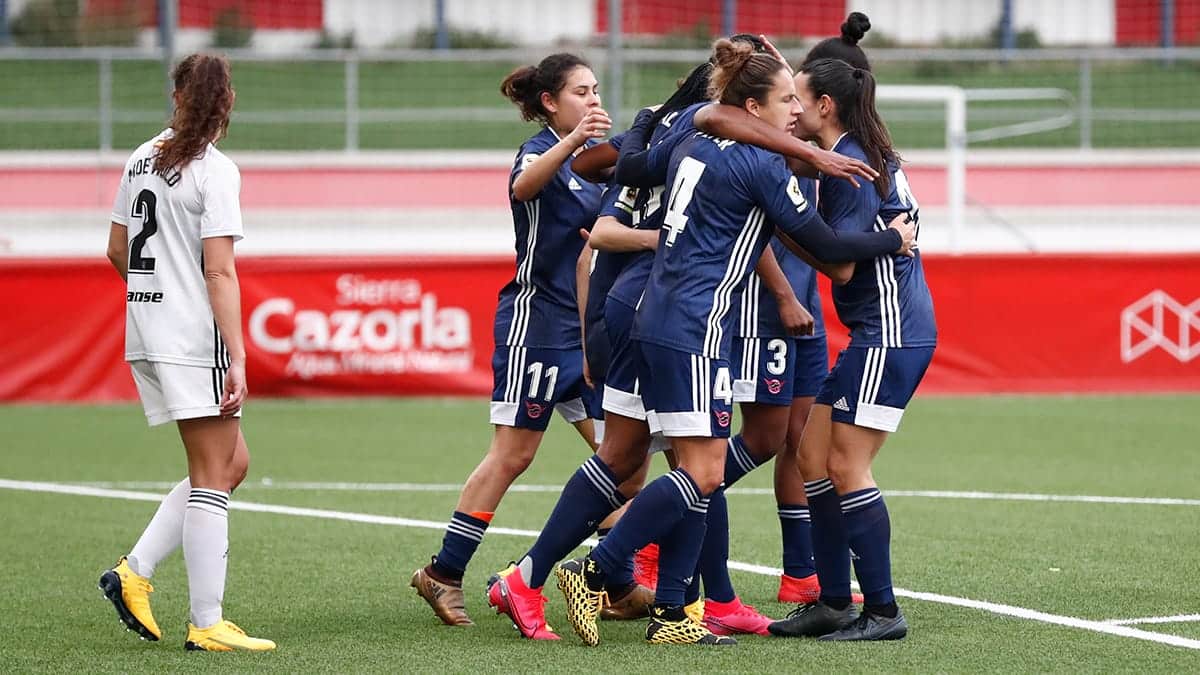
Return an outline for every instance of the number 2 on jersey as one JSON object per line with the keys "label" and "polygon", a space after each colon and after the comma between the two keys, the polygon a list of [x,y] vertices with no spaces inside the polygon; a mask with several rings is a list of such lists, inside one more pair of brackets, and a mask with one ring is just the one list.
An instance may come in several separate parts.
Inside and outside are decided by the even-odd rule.
{"label": "number 2 on jersey", "polygon": [[673,246],[678,235],[684,231],[688,222],[688,218],[684,213],[693,198],[695,188],[706,168],[705,164],[691,157],[685,157],[680,163],[672,185],[668,209],[664,217],[664,227],[669,231],[665,242],[668,247]]}
{"label": "number 2 on jersey", "polygon": [[138,194],[133,203],[131,217],[142,220],[142,229],[130,242],[128,271],[134,273],[153,274],[155,269],[155,258],[141,255],[147,239],[157,233],[158,229],[156,218],[156,196],[151,190],[145,189]]}

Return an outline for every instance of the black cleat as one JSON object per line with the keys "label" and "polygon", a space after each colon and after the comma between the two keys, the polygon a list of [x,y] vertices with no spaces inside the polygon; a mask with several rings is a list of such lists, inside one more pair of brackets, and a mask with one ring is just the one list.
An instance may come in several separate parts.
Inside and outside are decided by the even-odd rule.
{"label": "black cleat", "polygon": [[905,637],[908,629],[907,622],[903,614],[898,611],[895,617],[888,617],[864,611],[859,618],[838,630],[819,637],[820,641],[873,641],[898,640]]}
{"label": "black cleat", "polygon": [[785,619],[768,624],[768,631],[773,635],[783,637],[818,637],[837,631],[855,621],[859,616],[855,604],[849,604],[845,609],[837,610],[819,601],[800,605],[787,615]]}

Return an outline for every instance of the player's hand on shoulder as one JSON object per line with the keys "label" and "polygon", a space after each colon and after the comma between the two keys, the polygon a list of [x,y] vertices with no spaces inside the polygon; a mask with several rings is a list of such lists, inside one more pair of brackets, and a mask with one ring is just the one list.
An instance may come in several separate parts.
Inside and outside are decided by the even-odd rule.
{"label": "player's hand on shoulder", "polygon": [[827,176],[847,179],[857,188],[861,187],[855,177],[860,177],[872,181],[878,176],[878,172],[862,161],[838,153],[817,148],[812,164],[820,173]]}
{"label": "player's hand on shoulder", "polygon": [[241,409],[247,396],[247,390],[245,368],[244,362],[233,362],[226,372],[220,408],[220,415],[225,416],[231,416]]}
{"label": "player's hand on shoulder", "polygon": [[896,254],[908,257],[914,257],[917,246],[916,236],[917,232],[917,223],[907,212],[897,215],[889,224],[889,228],[896,230],[900,233],[902,240],[902,245],[896,252]]}

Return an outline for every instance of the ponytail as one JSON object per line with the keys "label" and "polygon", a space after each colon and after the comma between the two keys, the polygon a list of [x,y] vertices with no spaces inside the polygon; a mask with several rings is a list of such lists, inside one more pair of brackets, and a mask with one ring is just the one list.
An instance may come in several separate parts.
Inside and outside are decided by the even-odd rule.
{"label": "ponytail", "polygon": [[748,98],[765,101],[772,85],[772,79],[779,70],[785,68],[785,64],[769,54],[758,52],[752,42],[722,38],[714,43],[712,62],[714,66],[710,79],[708,91],[711,99],[723,103],[741,106]]}
{"label": "ponytail", "polygon": [[182,170],[191,161],[202,157],[209,144],[224,136],[227,130],[234,102],[230,66],[225,57],[205,54],[192,54],[177,65],[172,74],[178,102],[171,121],[173,136],[165,140],[154,158],[154,170],[159,173]]}

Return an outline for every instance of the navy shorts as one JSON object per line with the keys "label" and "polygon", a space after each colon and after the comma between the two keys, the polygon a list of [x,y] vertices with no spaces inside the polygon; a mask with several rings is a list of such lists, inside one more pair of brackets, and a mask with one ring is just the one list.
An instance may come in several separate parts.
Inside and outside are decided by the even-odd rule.
{"label": "navy shorts", "polygon": [[493,357],[494,386],[491,405],[490,420],[492,424],[539,431],[546,431],[553,410],[557,410],[569,423],[576,423],[588,417],[588,402],[593,393],[583,380],[583,357],[581,349],[549,349],[502,345],[497,345]]}
{"label": "navy shorts", "polygon": [[642,386],[642,397],[647,410],[647,420],[652,432],[659,431],[666,437],[698,437],[729,438],[732,419],[733,390],[729,362],[723,359],[715,359],[650,343],[636,341],[632,342],[638,355]]}
{"label": "navy shorts", "polygon": [[832,421],[890,432],[896,431],[900,423],[905,407],[913,395],[932,359],[934,347],[895,348],[851,346],[841,352],[816,398],[816,403],[832,406]]}
{"label": "navy shorts", "polygon": [[733,384],[734,401],[740,403],[756,403],[779,406],[790,406],[793,398],[792,388],[796,363],[795,339],[791,338],[749,338],[735,337],[732,341],[730,362],[734,365],[736,378]]}
{"label": "navy shorts", "polygon": [[793,398],[811,397],[816,396],[830,371],[827,341],[825,335],[815,338],[795,339],[796,364],[792,392]]}
{"label": "navy shorts", "polygon": [[620,302],[609,301],[604,304],[605,324],[608,331],[608,341],[611,347],[609,366],[603,391],[603,410],[634,419],[646,420],[646,411],[642,399],[639,378],[639,359],[630,335],[636,310]]}

